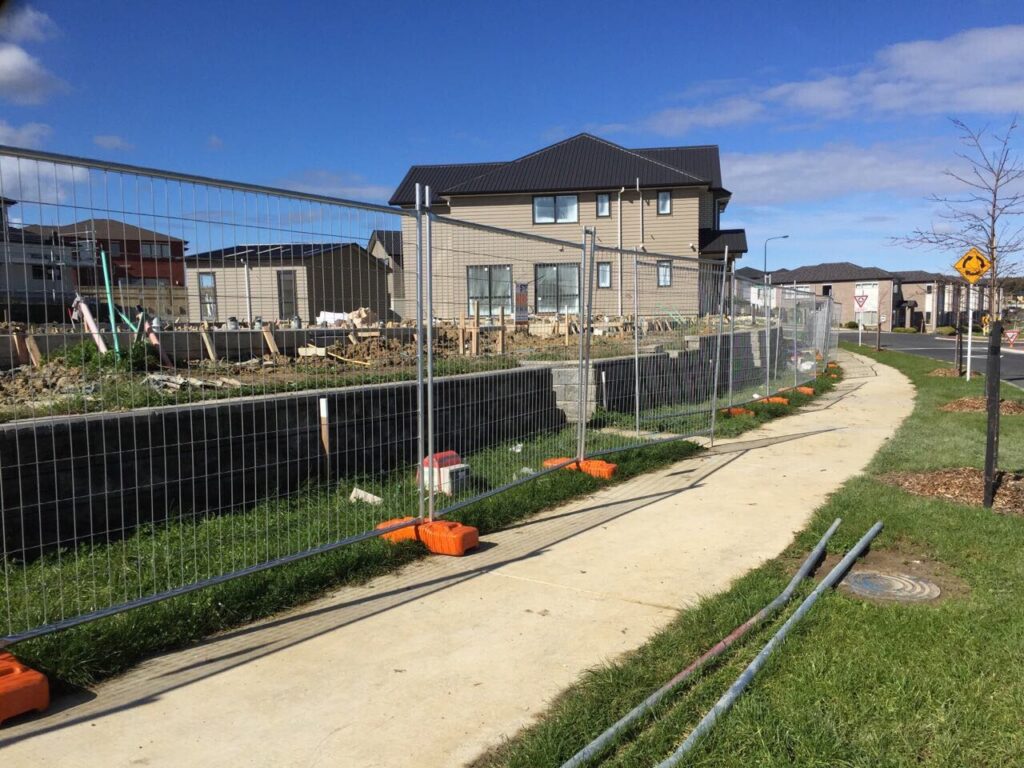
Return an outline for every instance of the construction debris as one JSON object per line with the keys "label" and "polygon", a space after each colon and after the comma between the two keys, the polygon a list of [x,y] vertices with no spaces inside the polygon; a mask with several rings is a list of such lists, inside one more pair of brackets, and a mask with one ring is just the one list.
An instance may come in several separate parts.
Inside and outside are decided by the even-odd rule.
{"label": "construction debris", "polygon": [[354,487],[352,492],[350,495],[349,500],[353,502],[360,501],[374,505],[379,505],[383,503],[383,499],[379,496],[375,495],[357,487]]}
{"label": "construction debris", "polygon": [[221,377],[209,379],[187,376],[157,373],[151,373],[144,377],[144,381],[156,389],[163,390],[178,391],[185,388],[205,389],[239,388],[243,385],[240,380],[227,377]]}

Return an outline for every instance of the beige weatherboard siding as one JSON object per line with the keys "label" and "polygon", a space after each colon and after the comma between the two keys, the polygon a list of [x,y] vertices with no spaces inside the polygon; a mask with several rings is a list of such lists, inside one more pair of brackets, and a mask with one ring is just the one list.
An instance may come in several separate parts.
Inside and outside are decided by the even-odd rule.
{"label": "beige weatherboard siding", "polygon": [[[248,321],[247,297],[244,264],[230,262],[222,265],[190,267],[187,271],[188,277],[189,322],[201,322],[199,280],[202,273],[213,273],[215,280],[216,304],[216,316],[211,322],[224,322],[231,316],[242,322]],[[293,271],[296,275],[296,294],[299,317],[310,321],[309,286],[307,266],[300,259],[296,261],[271,265],[253,265],[250,269],[250,287],[253,318],[259,317],[266,321],[286,321],[292,319],[279,317],[280,298],[278,288],[278,272]]]}

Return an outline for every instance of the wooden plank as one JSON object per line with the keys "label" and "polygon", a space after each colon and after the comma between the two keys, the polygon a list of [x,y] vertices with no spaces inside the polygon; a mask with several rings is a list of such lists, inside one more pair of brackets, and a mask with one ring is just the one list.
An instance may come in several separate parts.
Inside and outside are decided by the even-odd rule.
{"label": "wooden plank", "polygon": [[351,363],[364,366],[370,366],[371,362],[352,359],[344,357],[330,350],[326,350],[326,354],[333,358],[344,362]]}
{"label": "wooden plank", "polygon": [[505,317],[505,312],[504,305],[501,305],[499,312],[499,321],[498,344],[497,348],[498,354],[504,355],[506,351],[506,340]]}
{"label": "wooden plank", "polygon": [[34,338],[30,333],[25,338],[25,344],[27,352],[33,366],[38,368],[43,364],[43,356]]}
{"label": "wooden plank", "polygon": [[19,365],[25,365],[31,363],[29,356],[23,333],[18,332],[11,333],[12,344],[16,359]]}
{"label": "wooden plank", "polygon": [[199,329],[200,336],[208,356],[211,361],[215,362],[217,361],[217,357],[214,345],[206,327],[204,326]]}
{"label": "wooden plank", "polygon": [[281,354],[278,346],[274,337],[273,332],[268,326],[264,325],[262,329],[262,334],[264,339],[271,354],[276,356]]}
{"label": "wooden plank", "polygon": [[481,328],[480,317],[480,303],[478,299],[474,304],[474,325],[471,339],[472,353],[473,356],[478,356],[480,353],[480,332]]}
{"label": "wooden plank", "polygon": [[310,345],[311,346],[299,347],[297,351],[299,357],[326,357],[327,353],[326,349],[321,347]]}

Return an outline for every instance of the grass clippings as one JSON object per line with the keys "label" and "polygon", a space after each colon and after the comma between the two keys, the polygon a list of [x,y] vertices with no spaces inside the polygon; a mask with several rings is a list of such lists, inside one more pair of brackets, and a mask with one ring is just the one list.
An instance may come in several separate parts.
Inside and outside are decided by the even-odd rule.
{"label": "grass clippings", "polygon": [[[881,481],[919,496],[945,499],[959,504],[982,505],[984,490],[984,474],[982,470],[970,468],[952,468],[927,472],[893,472],[878,477]],[[1024,475],[1007,472],[1000,472],[997,479],[997,488],[992,507],[996,511],[1011,514],[1024,515]]]}
{"label": "grass clippings", "polygon": [[[942,412],[967,413],[987,412],[987,400],[983,397],[963,397],[949,402],[939,408]],[[1001,399],[1000,404],[1000,415],[1024,415],[1024,402],[1013,400]]]}

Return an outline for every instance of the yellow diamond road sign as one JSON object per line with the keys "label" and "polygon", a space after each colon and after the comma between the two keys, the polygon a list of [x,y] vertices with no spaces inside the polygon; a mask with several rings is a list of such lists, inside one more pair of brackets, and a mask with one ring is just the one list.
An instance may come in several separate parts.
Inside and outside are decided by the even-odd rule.
{"label": "yellow diamond road sign", "polygon": [[973,285],[987,272],[991,269],[992,263],[976,248],[972,247],[953,265],[963,278]]}

